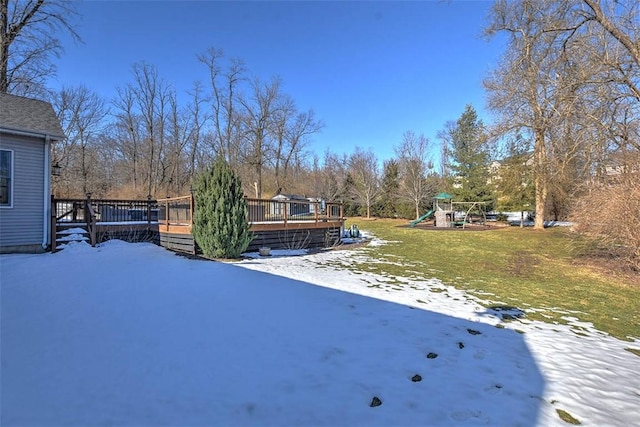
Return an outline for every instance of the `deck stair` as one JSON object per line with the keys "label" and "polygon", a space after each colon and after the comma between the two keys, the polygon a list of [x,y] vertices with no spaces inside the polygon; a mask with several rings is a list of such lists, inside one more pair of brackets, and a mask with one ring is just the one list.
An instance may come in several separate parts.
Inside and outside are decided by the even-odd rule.
{"label": "deck stair", "polygon": [[56,248],[59,250],[64,248],[64,245],[74,242],[85,242],[90,245],[90,236],[85,224],[80,224],[76,223],[70,224],[62,224],[58,223],[56,229]]}

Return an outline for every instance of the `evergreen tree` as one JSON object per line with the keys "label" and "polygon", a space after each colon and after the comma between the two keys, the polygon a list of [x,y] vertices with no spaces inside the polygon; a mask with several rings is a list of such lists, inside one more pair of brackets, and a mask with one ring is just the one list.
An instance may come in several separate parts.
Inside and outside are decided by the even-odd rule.
{"label": "evergreen tree", "polygon": [[344,215],[348,217],[354,216],[363,215],[362,210],[363,207],[356,201],[353,195],[355,192],[355,183],[353,177],[348,171],[342,185],[342,190],[338,196],[338,200],[343,202]]}
{"label": "evergreen tree", "polygon": [[535,203],[535,190],[531,165],[533,153],[525,149],[521,149],[519,145],[511,143],[509,147],[509,156],[503,160],[496,174],[496,187],[498,196],[497,207],[499,210],[512,211],[527,211],[532,209]]}
{"label": "evergreen tree", "polygon": [[478,119],[477,113],[471,105],[467,105],[464,112],[449,131],[448,139],[449,145],[448,153],[449,157],[449,165],[454,181],[452,191],[457,201],[470,202],[482,201],[487,202],[494,200],[494,195],[490,181],[490,175],[489,171],[490,159],[486,135],[482,121]]}
{"label": "evergreen tree", "polygon": [[381,187],[381,193],[376,208],[376,215],[381,217],[394,218],[397,214],[397,207],[399,188],[399,166],[398,161],[394,159],[391,159],[384,162],[383,167],[383,175]]}
{"label": "evergreen tree", "polygon": [[219,157],[212,166],[198,176],[194,185],[195,208],[193,216],[193,236],[206,257],[221,258],[237,258],[248,246],[252,239],[249,229],[247,204],[243,194],[241,181],[234,173],[225,160]]}

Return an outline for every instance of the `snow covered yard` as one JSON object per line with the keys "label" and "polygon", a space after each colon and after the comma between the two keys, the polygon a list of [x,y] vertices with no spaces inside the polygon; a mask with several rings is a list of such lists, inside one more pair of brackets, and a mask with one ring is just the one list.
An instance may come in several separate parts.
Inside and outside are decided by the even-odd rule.
{"label": "snow covered yard", "polygon": [[501,426],[564,425],[556,410],[564,410],[585,425],[640,425],[640,358],[624,349],[640,345],[616,340],[578,322],[583,335],[573,333],[570,326],[520,320],[504,323],[500,316],[519,313],[484,309],[475,299],[436,280],[413,280],[353,272],[346,268],[355,260],[370,262],[364,250],[334,251],[311,255],[256,257],[235,263],[219,263],[182,258],[153,245],[110,241],[95,249],[80,243],[55,254],[0,256],[1,386],[0,425],[119,425],[138,426],[183,425],[386,425],[410,426],[487,425]]}

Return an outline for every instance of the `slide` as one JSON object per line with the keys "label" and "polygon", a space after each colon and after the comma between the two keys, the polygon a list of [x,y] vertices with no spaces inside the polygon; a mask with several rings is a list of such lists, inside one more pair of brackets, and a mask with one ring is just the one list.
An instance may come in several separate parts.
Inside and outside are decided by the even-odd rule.
{"label": "slide", "polygon": [[413,227],[424,220],[433,217],[434,213],[435,213],[434,210],[431,210],[417,219],[413,221],[410,222],[410,227]]}

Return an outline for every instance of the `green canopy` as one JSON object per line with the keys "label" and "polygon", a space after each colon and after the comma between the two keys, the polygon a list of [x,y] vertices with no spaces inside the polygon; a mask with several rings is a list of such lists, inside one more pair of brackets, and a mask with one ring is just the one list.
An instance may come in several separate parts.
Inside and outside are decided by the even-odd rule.
{"label": "green canopy", "polygon": [[451,200],[455,197],[451,195],[443,192],[444,193],[440,193],[434,197],[434,199],[443,200]]}

